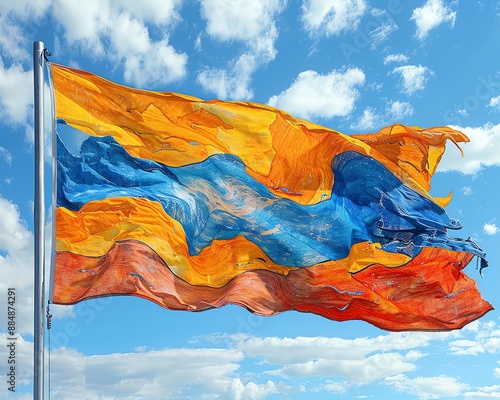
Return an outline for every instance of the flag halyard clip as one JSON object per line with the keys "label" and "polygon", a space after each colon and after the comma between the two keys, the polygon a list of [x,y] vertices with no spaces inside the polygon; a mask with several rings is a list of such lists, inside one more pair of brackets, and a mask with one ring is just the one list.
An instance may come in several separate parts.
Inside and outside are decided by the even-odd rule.
{"label": "flag halyard clip", "polygon": [[47,58],[50,57],[53,55],[47,48],[44,48],[43,52],[43,56],[46,62],[50,62],[51,61]]}

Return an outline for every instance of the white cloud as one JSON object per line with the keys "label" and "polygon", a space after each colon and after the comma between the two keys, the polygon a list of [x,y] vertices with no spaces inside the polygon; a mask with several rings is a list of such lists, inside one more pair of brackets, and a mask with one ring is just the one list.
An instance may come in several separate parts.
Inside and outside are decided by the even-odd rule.
{"label": "white cloud", "polygon": [[496,378],[500,378],[500,368],[495,368],[493,372],[493,376]]}
{"label": "white cloud", "polygon": [[40,18],[50,6],[53,2],[53,0],[18,0],[14,1],[4,0],[0,2],[0,12],[3,14],[12,11],[18,16],[22,18]]}
{"label": "white cloud", "polygon": [[494,354],[500,350],[500,330],[495,328],[497,327],[493,321],[486,322],[476,321],[472,327],[474,329],[468,329],[470,333],[469,337],[463,338],[463,337],[449,343],[450,351],[452,355],[472,355],[476,356],[486,352]]}
{"label": "white cloud", "polygon": [[284,394],[284,392],[279,388],[271,381],[269,381],[265,384],[257,384],[253,382],[250,382],[245,385],[239,378],[234,378],[229,386],[221,398],[234,399],[240,400],[247,399],[253,399],[257,400],[266,398],[272,394]]}
{"label": "white cloud", "polygon": [[458,150],[451,147],[445,153],[437,170],[442,172],[451,171],[458,171],[467,174],[473,174],[478,172],[481,168],[496,165],[500,165],[500,124],[495,125],[487,124],[481,127],[464,127],[454,126],[453,128],[461,131],[469,137],[470,143],[461,143],[460,146],[463,150],[464,154],[463,158]]}
{"label": "white cloud", "polygon": [[479,399],[500,399],[500,385],[494,385],[492,386],[487,386],[479,388],[474,391],[470,391],[463,393],[464,398],[468,400]]}
{"label": "white cloud", "polygon": [[[239,341],[236,346],[248,356],[263,360],[264,364],[281,365],[281,368],[266,372],[271,375],[289,377],[310,377],[314,376],[333,377],[343,377],[346,381],[363,384],[392,375],[416,369],[414,362],[426,355],[415,349],[428,345],[433,340],[442,340],[451,337],[452,333],[434,334],[418,332],[411,333],[392,333],[371,338],[344,339],[338,338],[314,337],[281,338],[273,337],[261,338],[253,337]],[[347,390],[348,386],[336,382],[324,389],[329,391],[340,392]]]}
{"label": "white cloud", "polygon": [[346,116],[351,113],[354,108],[354,103],[359,98],[359,93],[356,87],[364,84],[365,79],[365,75],[359,68],[351,68],[343,72],[335,70],[326,75],[322,75],[312,70],[301,72],[289,88],[277,95],[271,97],[268,102],[271,106],[280,108],[297,116],[308,119],[317,118],[323,118],[330,119],[337,116]]}
{"label": "white cloud", "polygon": [[[377,47],[383,42],[387,40],[392,32],[398,30],[397,24],[388,16],[388,12],[384,10],[374,9],[370,12],[376,19],[380,24],[377,28],[373,29],[369,34],[372,41],[371,46],[370,44],[371,49],[375,49]],[[384,20],[386,22],[379,22]]]}
{"label": "white cloud", "polygon": [[[162,41],[151,43],[145,51],[140,53],[130,54],[124,61],[125,68],[124,77],[127,82],[131,82],[141,87],[156,83],[167,83],[183,79],[186,74],[186,69],[187,55],[176,53],[175,49],[169,45],[167,39]],[[162,76],[167,71],[168,76]]]}
{"label": "white cloud", "polygon": [[427,67],[411,65],[407,65],[394,68],[393,73],[400,73],[403,80],[403,86],[404,90],[407,94],[411,95],[416,92],[424,89],[426,84],[428,80],[428,75],[432,75],[435,73],[427,68]]}
{"label": "white cloud", "polygon": [[302,14],[301,18],[304,29],[312,35],[323,36],[329,36],[338,34],[345,30],[353,30],[357,29],[361,18],[364,14],[366,9],[365,1],[361,0],[304,0],[302,7]]}
{"label": "white cloud", "polygon": [[385,378],[385,384],[391,386],[398,391],[419,397],[422,399],[438,399],[442,397],[455,397],[460,395],[469,388],[469,384],[462,383],[452,377],[441,375],[434,377],[419,377],[411,379],[402,374]]}
{"label": "white cloud", "polygon": [[390,102],[388,110],[388,115],[393,122],[400,122],[404,118],[413,114],[413,107],[408,102],[394,101]]}
{"label": "white cloud", "polygon": [[202,43],[201,34],[198,34],[198,35],[195,40],[194,45],[194,50],[198,51],[198,52],[202,50]]}
{"label": "white cloud", "polygon": [[[244,353],[236,349],[200,348],[188,348],[166,349],[107,354],[87,356],[72,348],[63,347],[50,350],[51,367],[50,371],[52,398],[69,400],[86,399],[114,399],[131,400],[139,398],[161,399],[168,398],[225,399],[238,400],[251,399],[258,400],[267,398],[273,394],[285,395],[294,388],[268,379],[260,382],[247,377],[244,381],[234,376],[244,358]],[[19,386],[31,384],[33,376],[32,362],[33,352],[33,343],[28,342],[18,334],[16,343],[17,357],[16,382]],[[5,346],[0,346],[0,358],[7,360],[9,348]],[[0,334],[1,343],[7,343],[7,334]]]}
{"label": "white cloud", "polygon": [[[21,334],[15,334],[15,362],[16,394],[26,388],[33,382],[33,343],[25,340]],[[8,340],[11,336],[6,333],[0,333],[0,340],[2,344],[0,347],[0,356],[3,361],[2,365],[4,371],[7,371],[8,365],[6,361],[10,355],[10,347],[6,346],[13,340]],[[0,398],[5,399],[13,398],[17,399],[22,397],[13,396],[9,396],[7,390],[7,385],[3,385],[5,391]],[[20,314],[16,311],[16,317]],[[7,293],[5,290],[3,293]]]}
{"label": "white cloud", "polygon": [[[478,321],[457,332],[433,333],[416,332],[406,333],[391,333],[377,337],[349,339],[318,337],[306,337],[288,338],[268,337],[264,338],[235,336],[235,348],[245,353],[246,357],[259,359],[262,365],[278,365],[277,369],[269,370],[265,373],[275,376],[292,377],[303,379],[311,377],[341,377],[342,381],[328,382],[320,389],[336,393],[344,393],[354,384],[364,384],[385,378],[394,389],[411,393],[422,398],[430,398],[434,394],[438,396],[453,396],[465,390],[469,387],[453,378],[444,376],[409,379],[401,373],[417,369],[416,361],[426,356],[421,349],[430,345],[432,341],[450,341],[450,354],[455,355],[461,354],[478,355],[481,351],[494,353],[500,349],[500,335],[493,321],[483,323]],[[474,349],[485,349],[478,352]]]}
{"label": "white cloud", "polygon": [[413,114],[413,108],[408,102],[394,101],[389,101],[384,111],[378,112],[371,107],[367,107],[360,118],[353,124],[351,124],[351,128],[360,130],[361,131],[375,131],[383,126],[393,124],[397,122],[402,122],[404,118]]}
{"label": "white cloud", "polygon": [[17,64],[24,65],[31,64],[33,40],[39,36],[44,36],[43,30],[49,22],[49,12],[55,0],[22,0],[16,1],[0,0],[0,52],[5,63],[10,62],[12,65]]}
{"label": "white cloud", "polygon": [[[475,347],[480,340],[488,351],[498,351],[500,343],[492,343],[496,339],[500,339],[500,333],[493,321],[483,323],[478,321],[457,332],[431,333],[420,332],[390,333],[373,337],[346,339],[331,337],[263,338],[244,335],[212,335],[207,339],[212,342],[223,341],[221,348],[186,348],[151,350],[139,346],[135,352],[129,353],[86,356],[73,349],[65,347],[56,348],[51,354],[51,384],[55,394],[54,399],[100,398],[119,399],[178,397],[182,398],[264,399],[275,393],[284,395],[300,391],[345,393],[354,385],[365,384],[386,378],[384,383],[396,390],[424,398],[436,398],[459,395],[469,386],[447,376],[408,378],[402,373],[418,369],[415,362],[426,356],[420,349],[431,345],[433,341],[454,340],[450,342],[450,348],[466,349]],[[308,381],[310,377],[341,377],[340,381],[327,381],[323,384],[305,387],[301,385],[288,386],[274,379],[263,379],[264,376],[296,378]],[[235,375],[243,362],[250,363],[258,359],[261,371],[243,378]],[[26,370],[22,376],[28,382],[32,373]],[[267,365],[278,365],[277,369],[263,370]],[[0,348],[0,357],[5,358],[6,349]],[[29,362],[31,351],[22,354]],[[476,336],[477,343],[468,336]],[[30,343],[25,343],[26,347],[31,348]]]}
{"label": "white cloud", "polygon": [[260,64],[256,55],[251,53],[245,53],[240,56],[233,65],[227,69],[219,69],[207,68],[197,75],[197,82],[206,90],[210,92],[215,93],[218,98],[225,99],[250,100],[253,96],[253,92],[250,87],[252,75]]}
{"label": "white cloud", "polygon": [[491,353],[495,353],[499,351],[500,351],[500,332],[497,332],[497,336],[493,336],[488,338],[484,341],[484,346],[487,351]]}
{"label": "white cloud", "polygon": [[382,120],[381,116],[377,115],[372,107],[367,107],[363,112],[363,113],[356,123],[351,125],[351,128],[361,130],[359,131],[370,130],[376,130],[379,125],[380,125]]}
{"label": "white cloud", "polygon": [[339,382],[329,382],[324,385],[323,384],[323,389],[327,391],[332,392],[336,394],[342,394],[346,393],[350,386],[349,382],[343,381]]}
{"label": "white cloud", "polygon": [[469,196],[472,195],[473,192],[472,187],[468,186],[466,186],[461,189],[465,196]]}
{"label": "white cloud", "polygon": [[398,53],[400,54],[393,54],[387,55],[384,59],[384,64],[388,64],[392,62],[399,63],[404,63],[408,61],[409,59],[409,57],[403,54],[402,54]]}
{"label": "white cloud", "polygon": [[23,67],[18,64],[14,64],[7,68],[5,68],[2,58],[0,56],[0,118],[5,118],[7,122],[18,124],[24,124],[29,117],[33,101],[33,78],[32,71],[25,71]]}
{"label": "white cloud", "polygon": [[[54,8],[54,16],[64,28],[65,39],[68,46],[80,46],[92,56],[101,58],[105,57],[114,63],[120,62],[125,65],[124,77],[127,82],[140,86],[169,83],[184,78],[186,74],[187,55],[176,51],[168,42],[168,28],[174,24],[180,18],[177,10],[180,6],[180,0],[151,0],[139,3],[116,0],[108,2],[100,2],[95,0],[83,2],[59,0]],[[153,39],[150,35],[148,26],[160,27],[164,36],[159,40]]]}
{"label": "white cloud", "polygon": [[483,232],[488,235],[494,235],[499,232],[499,228],[496,225],[496,224],[485,223],[483,226]]}
{"label": "white cloud", "polygon": [[253,92],[250,87],[252,74],[260,67],[275,59],[277,53],[274,44],[278,37],[278,32],[274,19],[283,10],[285,2],[281,1],[256,0],[251,2],[243,0],[231,1],[218,1],[202,0],[201,5],[202,18],[207,21],[206,31],[212,39],[223,42],[238,41],[243,43],[245,50],[238,56],[229,62],[228,67],[224,69],[207,68],[197,75],[197,82],[202,85],[205,90],[215,93],[218,97],[224,99],[231,98],[241,100],[250,100],[253,96]]}
{"label": "white cloud", "polygon": [[[177,397],[181,393],[183,398],[262,399],[269,395],[286,389],[269,380],[265,383],[246,382],[242,383],[240,379],[232,376],[245,356],[240,351],[229,349],[220,349],[206,348],[190,349],[184,348],[155,350],[140,352],[86,356],[71,348],[62,347],[51,351],[51,387],[54,399],[128,399],[145,398],[156,399]],[[18,364],[26,367],[17,371],[18,384],[32,380],[32,370],[29,366],[32,355],[32,343],[27,342],[19,336],[17,343]],[[5,361],[8,348],[1,345],[0,355]],[[3,344],[6,335],[0,334]]]}
{"label": "white cloud", "polygon": [[31,233],[27,230],[25,222],[20,219],[20,213],[18,207],[13,203],[0,196],[0,215],[3,215],[0,219],[0,248],[9,253],[13,261],[19,261],[27,255],[25,252],[32,239]]}
{"label": "white cloud", "polygon": [[489,104],[490,107],[500,110],[500,96],[496,96],[496,97],[491,98]]}
{"label": "white cloud", "polygon": [[83,45],[86,51],[91,51],[90,56],[95,54],[104,56],[104,47],[100,37],[101,33],[105,37],[107,28],[111,23],[111,15],[112,11],[108,2],[99,3],[95,1],[89,1],[82,4],[78,2],[67,2],[59,0],[54,10],[54,15],[56,18],[65,29],[65,33],[64,37],[67,43],[72,44]]}
{"label": "white cloud", "polygon": [[207,22],[206,31],[213,38],[223,42],[226,41],[238,40],[244,42],[259,39],[265,31],[273,27],[272,15],[281,7],[278,1],[254,1],[250,2],[243,0],[223,1],[201,0],[201,12],[202,16]]}
{"label": "white cloud", "polygon": [[244,351],[248,356],[263,358],[270,364],[297,364],[324,358],[337,360],[348,359],[358,360],[363,359],[366,355],[379,351],[411,350],[416,347],[427,346],[431,340],[442,340],[448,338],[452,333],[442,333],[432,334],[421,332],[411,332],[409,333],[391,333],[370,338],[343,339],[334,337],[330,338],[324,337],[304,337],[290,338],[268,337],[263,338],[253,337],[239,341],[237,345],[239,350]]}
{"label": "white cloud", "polygon": [[112,2],[117,9],[126,10],[126,13],[132,15],[139,20],[159,25],[168,24],[179,19],[180,19],[179,10],[182,4],[182,0],[142,0],[139,2],[131,2],[127,0],[112,0]]}
{"label": "white cloud", "polygon": [[416,37],[421,40],[425,39],[428,35],[429,31],[443,23],[449,22],[452,28],[455,22],[457,13],[449,7],[445,6],[443,0],[428,0],[424,5],[424,6],[414,9],[412,15],[411,20],[415,21],[417,28]]}
{"label": "white cloud", "polygon": [[453,341],[449,343],[450,349],[451,352],[456,355],[473,355],[477,356],[477,355],[485,352],[485,348],[478,342],[474,340],[461,339],[459,340]]}
{"label": "white cloud", "polygon": [[20,26],[16,24],[5,14],[0,14],[0,48],[4,56],[16,60],[29,60],[29,54],[27,50],[27,41]]}
{"label": "white cloud", "polygon": [[[19,208],[15,204],[0,196],[0,247],[1,252],[0,255],[0,292],[7,293],[7,288],[15,287],[16,293],[16,330],[20,333],[33,333],[33,235],[26,227],[25,222],[21,220]],[[7,329],[6,307],[0,307],[0,328]],[[1,256],[2,252],[5,256]]]}
{"label": "white cloud", "polygon": [[11,165],[12,163],[13,157],[11,153],[6,149],[4,147],[0,146],[0,158],[4,160],[7,164]]}
{"label": "white cloud", "polygon": [[274,374],[289,377],[306,377],[317,376],[330,377],[339,376],[350,380],[359,384],[366,384],[391,375],[403,372],[415,370],[416,366],[407,360],[402,354],[386,352],[369,356],[361,360],[351,359],[347,360],[343,359],[322,359],[296,364],[288,365],[281,369],[268,372]]}

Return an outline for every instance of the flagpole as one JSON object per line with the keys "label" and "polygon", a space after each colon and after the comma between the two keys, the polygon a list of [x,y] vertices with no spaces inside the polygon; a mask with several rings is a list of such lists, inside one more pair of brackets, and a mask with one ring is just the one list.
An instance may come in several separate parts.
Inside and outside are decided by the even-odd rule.
{"label": "flagpole", "polygon": [[43,104],[44,90],[44,44],[41,40],[34,43],[33,54],[34,88],[34,112],[35,154],[35,170],[34,229],[35,233],[34,238],[34,370],[34,377],[33,396],[34,400],[43,400],[44,396],[44,324],[45,286],[44,282],[45,270],[45,216],[44,193],[44,109]]}

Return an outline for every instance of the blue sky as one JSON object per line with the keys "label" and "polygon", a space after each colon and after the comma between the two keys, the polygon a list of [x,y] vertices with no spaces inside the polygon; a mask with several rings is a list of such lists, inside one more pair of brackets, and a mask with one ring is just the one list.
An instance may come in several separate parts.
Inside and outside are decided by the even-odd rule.
{"label": "blue sky", "polygon": [[[199,97],[247,100],[269,104],[346,133],[374,132],[395,122],[426,127],[451,125],[469,135],[471,142],[462,146],[465,157],[451,144],[433,181],[432,193],[438,197],[454,192],[447,213],[465,226],[456,236],[473,238],[486,252],[491,266],[481,278],[473,261],[464,271],[477,282],[484,298],[499,308],[500,225],[498,203],[500,168],[500,3],[496,1],[397,0],[381,1],[356,0],[292,1],[190,1],[170,0],[128,1],[19,0],[0,2],[0,332],[3,344],[7,338],[6,287],[17,288],[17,394],[9,397],[5,384],[0,388],[0,398],[31,399],[33,251],[33,130],[32,47],[34,40],[44,41],[55,62],[89,70],[116,82],[142,88],[185,93]],[[402,399],[500,399],[500,322],[497,310],[458,331],[443,333],[388,333],[358,321],[338,323],[313,315],[289,312],[273,317],[259,317],[235,306],[199,313],[168,311],[138,298],[115,297],[84,302],[72,307],[52,306],[53,327],[50,333],[50,387],[52,399],[329,399],[333,398]],[[49,132],[46,139],[47,202],[47,248],[50,255],[51,147]],[[6,373],[7,347],[0,344],[0,374]]]}

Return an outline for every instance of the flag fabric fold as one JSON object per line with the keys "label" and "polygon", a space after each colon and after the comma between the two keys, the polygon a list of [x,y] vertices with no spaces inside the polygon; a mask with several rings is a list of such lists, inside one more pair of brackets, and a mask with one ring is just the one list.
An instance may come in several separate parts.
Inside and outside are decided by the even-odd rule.
{"label": "flag fabric fold", "polygon": [[452,237],[449,232],[461,228],[459,222],[448,217],[444,208],[451,198],[434,198],[429,194],[430,182],[448,140],[455,143],[467,141],[466,135],[447,127],[425,129],[394,124],[375,134],[348,136],[261,104],[242,102],[205,101],[185,95],[138,90],[115,84],[91,73],[51,64],[56,119],[88,135],[75,155],[57,134],[57,177],[53,303],[70,304],[89,298],[110,295],[134,295],[151,300],[166,308],[198,311],[235,303],[263,316],[290,310],[312,312],[334,320],[362,319],[387,330],[454,330],[487,313],[492,307],[482,299],[475,282],[461,272],[475,255],[484,261],[485,253],[472,241]]}

